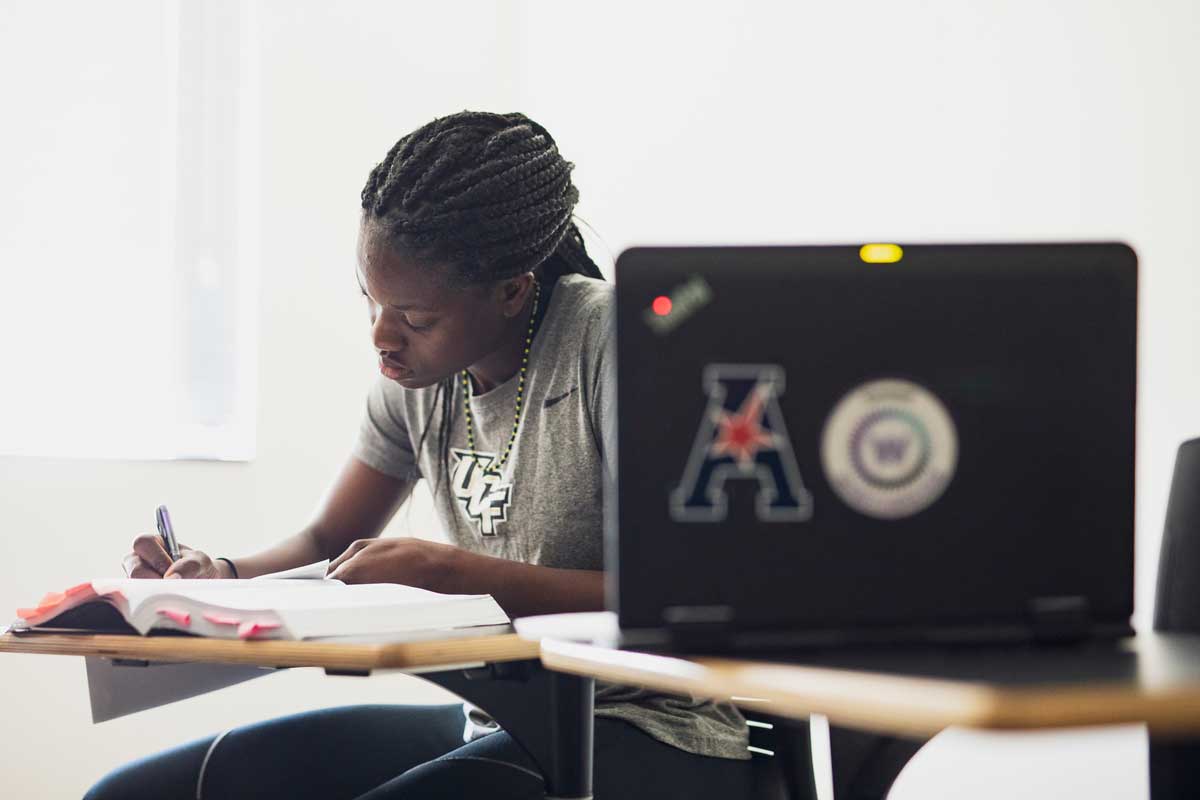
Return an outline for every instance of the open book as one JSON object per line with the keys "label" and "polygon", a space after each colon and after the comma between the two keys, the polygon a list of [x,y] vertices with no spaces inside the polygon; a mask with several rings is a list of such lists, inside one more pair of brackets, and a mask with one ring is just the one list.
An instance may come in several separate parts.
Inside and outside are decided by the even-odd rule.
{"label": "open book", "polygon": [[246,580],[193,580],[97,579],[46,595],[36,607],[18,609],[12,631],[67,629],[145,634],[166,631],[229,639],[302,639],[335,636],[358,636],[456,628],[509,623],[507,615],[490,595],[447,595],[396,584],[347,584],[324,577],[328,561],[293,570]]}

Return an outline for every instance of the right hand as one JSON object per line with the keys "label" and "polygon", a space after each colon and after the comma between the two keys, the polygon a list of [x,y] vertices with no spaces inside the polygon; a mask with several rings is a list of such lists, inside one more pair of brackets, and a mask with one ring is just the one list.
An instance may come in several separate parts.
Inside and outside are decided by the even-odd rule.
{"label": "right hand", "polygon": [[142,579],[174,578],[211,579],[231,577],[226,574],[221,562],[217,562],[201,551],[180,544],[181,558],[173,564],[162,543],[161,537],[150,534],[141,534],[135,538],[132,551],[124,557],[122,564],[126,574],[131,578]]}

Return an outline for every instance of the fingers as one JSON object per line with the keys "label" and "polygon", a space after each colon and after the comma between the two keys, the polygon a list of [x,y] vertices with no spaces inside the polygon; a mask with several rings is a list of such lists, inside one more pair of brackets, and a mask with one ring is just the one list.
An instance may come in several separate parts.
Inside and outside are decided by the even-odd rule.
{"label": "fingers", "polygon": [[129,553],[122,561],[122,565],[125,573],[128,577],[136,579],[158,579],[163,577],[138,556],[134,553]]}
{"label": "fingers", "polygon": [[333,573],[344,563],[354,557],[357,553],[376,540],[372,539],[361,539],[355,541],[340,555],[335,560],[331,562],[327,570],[327,577],[334,577]]}
{"label": "fingers", "polygon": [[220,577],[211,559],[201,551],[188,549],[180,559],[171,564],[164,574],[163,578],[195,579],[216,578]]}
{"label": "fingers", "polygon": [[140,558],[142,562],[159,576],[163,575],[171,565],[171,559],[164,549],[160,537],[149,534],[142,534],[135,538],[133,545],[133,554]]}

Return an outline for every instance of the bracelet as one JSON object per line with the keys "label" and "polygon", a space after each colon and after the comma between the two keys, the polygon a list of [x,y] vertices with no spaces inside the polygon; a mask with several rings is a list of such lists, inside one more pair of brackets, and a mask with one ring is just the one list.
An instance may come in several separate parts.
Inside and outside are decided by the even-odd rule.
{"label": "bracelet", "polygon": [[238,572],[236,566],[232,560],[228,558],[224,557],[218,557],[214,560],[224,562],[229,565],[231,571],[235,580],[239,578]]}

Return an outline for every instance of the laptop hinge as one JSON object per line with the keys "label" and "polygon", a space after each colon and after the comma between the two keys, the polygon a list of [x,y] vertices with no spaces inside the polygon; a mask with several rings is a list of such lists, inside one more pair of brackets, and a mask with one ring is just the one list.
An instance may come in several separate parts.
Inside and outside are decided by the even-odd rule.
{"label": "laptop hinge", "polygon": [[662,613],[663,621],[671,643],[675,646],[685,648],[704,648],[719,647],[728,641],[731,633],[734,614],[733,607],[726,605],[665,606]]}
{"label": "laptop hinge", "polygon": [[1033,636],[1036,641],[1063,642],[1085,640],[1093,635],[1092,617],[1089,603],[1086,597],[1076,596],[1054,596],[1033,598],[1029,604]]}

